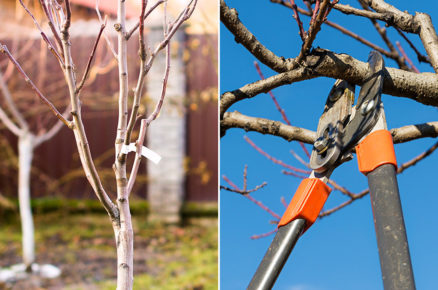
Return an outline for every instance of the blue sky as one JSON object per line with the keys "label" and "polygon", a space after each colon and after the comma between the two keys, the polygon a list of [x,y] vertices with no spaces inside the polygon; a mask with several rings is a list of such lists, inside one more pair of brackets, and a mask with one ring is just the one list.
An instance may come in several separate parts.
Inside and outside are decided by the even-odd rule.
{"label": "blue sky", "polygon": [[[298,242],[279,278],[274,289],[299,290],[383,289],[370,201],[369,195],[344,209],[315,223]],[[291,165],[302,167],[289,152],[291,148],[305,158],[297,142],[289,143],[277,137],[266,136],[253,132],[247,133],[239,129],[231,129],[221,140],[220,171],[240,187],[243,181],[243,167],[248,164],[248,184],[250,189],[266,181],[268,185],[252,195],[282,216],[284,208],[279,199],[284,196],[288,203],[301,180],[281,173],[282,167],[273,163],[254,150],[242,137],[246,135],[269,154]],[[400,190],[417,289],[436,289],[438,264],[438,220],[435,213],[438,200],[436,165],[438,161],[438,153],[435,154],[398,176]],[[269,223],[272,219],[270,215],[240,195],[221,190],[220,197],[220,276],[221,289],[245,289],[274,236],[251,241],[250,236],[271,231],[275,226]],[[297,26],[288,9],[268,1],[227,1],[229,6],[237,9],[241,20],[259,40],[278,55],[286,57],[294,57],[298,54],[301,42],[297,32]],[[315,130],[329,90],[334,83],[334,79],[319,78],[275,89],[273,92],[286,112],[293,125]],[[221,25],[220,54],[220,92],[232,90],[259,79],[253,64],[255,58],[236,42],[225,26]],[[389,128],[437,120],[438,109],[422,105],[408,99],[384,95],[383,100]],[[339,52],[345,52],[360,60],[366,61],[370,49],[325,25],[313,45]],[[232,106],[229,111],[237,110],[244,114],[278,120],[282,119],[268,95],[264,94]],[[369,21],[333,11],[329,16],[329,20],[345,25],[351,30],[384,47],[386,47]],[[355,159],[338,168],[331,177],[355,193],[367,188],[367,180],[357,169],[357,161]],[[436,140],[428,138],[395,146],[399,165],[430,147]],[[412,13],[417,10],[429,13],[435,25],[438,25],[438,5],[434,0],[420,6],[417,1],[387,1],[397,3],[397,7]],[[427,65],[419,65],[413,52],[394,30],[388,27],[389,36],[394,40],[399,40],[418,68],[424,72],[433,70]],[[330,208],[345,200],[340,192],[332,192],[325,208]],[[262,70],[266,77],[276,74],[262,64]],[[417,36],[409,35],[410,39],[424,52]],[[393,61],[385,59],[387,66],[397,67]],[[356,1],[340,1],[357,7]],[[309,19],[303,18],[306,28]],[[296,1],[302,6],[302,1]]]}

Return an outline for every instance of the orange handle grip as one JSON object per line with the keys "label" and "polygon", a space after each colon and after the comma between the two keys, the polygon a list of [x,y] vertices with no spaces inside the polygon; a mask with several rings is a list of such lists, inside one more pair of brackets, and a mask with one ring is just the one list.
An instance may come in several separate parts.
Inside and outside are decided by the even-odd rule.
{"label": "orange handle grip", "polygon": [[319,179],[315,178],[307,178],[302,181],[278,225],[278,227],[283,226],[296,219],[306,219],[306,224],[305,231],[314,223],[317,218],[331,191],[331,189],[323,182]]}
{"label": "orange handle grip", "polygon": [[391,133],[387,130],[378,130],[368,135],[360,144],[356,146],[356,155],[357,153],[359,171],[365,175],[384,164],[393,164],[397,169],[397,163],[394,148],[392,137]]}

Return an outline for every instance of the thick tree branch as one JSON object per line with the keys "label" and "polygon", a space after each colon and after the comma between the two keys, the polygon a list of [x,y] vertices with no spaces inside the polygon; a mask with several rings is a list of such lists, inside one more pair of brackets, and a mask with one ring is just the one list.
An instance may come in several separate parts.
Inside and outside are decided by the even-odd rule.
{"label": "thick tree branch", "polygon": [[264,134],[278,136],[288,141],[292,141],[295,140],[310,144],[313,144],[316,137],[316,132],[294,126],[290,126],[278,121],[274,121],[266,119],[247,116],[236,111],[234,112],[229,112],[225,113],[223,119],[220,123],[221,129],[221,136],[225,135],[226,130],[233,128],[240,128],[246,131],[255,131]]}
{"label": "thick tree branch", "polygon": [[410,125],[398,128],[391,129],[391,135],[392,133],[394,143],[403,143],[420,138],[431,137],[433,138],[438,137],[438,121],[431,122],[420,124]]}
{"label": "thick tree branch", "polygon": [[288,72],[281,73],[271,77],[248,84],[238,89],[231,92],[227,92],[221,95],[220,104],[220,115],[222,116],[229,107],[233,104],[239,101],[244,99],[251,98],[261,93],[267,93],[272,89],[283,85],[308,79],[316,77],[317,76],[310,76],[308,71],[304,67],[300,67],[296,69]]}
{"label": "thick tree branch", "polygon": [[[240,128],[246,131],[252,131],[280,137],[287,141],[291,141],[295,140],[310,144],[314,143],[316,136],[316,132],[306,129],[285,124],[279,121],[276,121],[244,115],[236,111],[225,113],[220,123],[221,129],[221,136],[224,136],[227,130],[233,128]],[[421,138],[433,137],[438,137],[438,121],[427,123],[412,125],[391,129],[390,131],[393,137],[393,141],[395,144],[402,143]]]}
{"label": "thick tree branch", "polygon": [[[346,54],[337,54],[327,50],[321,49],[316,49],[307,55],[303,62],[303,66],[291,71],[279,74],[268,78],[264,80],[255,82],[233,91],[222,94],[220,102],[220,112],[221,116],[232,104],[247,98],[251,98],[261,93],[265,93],[274,88],[287,84],[322,76],[338,79],[342,79],[357,85],[361,85],[366,78],[368,73],[368,64],[358,60]],[[398,69],[387,67],[383,89],[383,93],[395,96],[409,98],[426,105],[438,106],[438,75],[431,73],[423,73],[419,74]]]}
{"label": "thick tree branch", "polygon": [[240,43],[251,53],[264,64],[266,65],[275,71],[279,72],[283,72],[292,69],[293,63],[289,61],[282,57],[276,55],[259,42],[256,38],[241,22],[238,17],[237,11],[228,7],[224,0],[221,0],[220,5],[220,17],[221,21],[234,36],[237,43]]}
{"label": "thick tree branch", "polygon": [[[62,38],[62,44],[65,61],[65,65],[64,76],[68,86],[72,110],[73,122],[73,126],[71,126],[75,135],[75,138],[81,162],[85,172],[86,176],[98,198],[101,202],[108,213],[114,221],[119,215],[118,210],[104,189],[94,163],[89,146],[82,119],[81,112],[81,105],[78,94],[76,92],[76,81],[73,69],[74,67],[71,54],[71,46],[69,32],[69,20],[67,16],[61,32]],[[69,2],[67,0],[65,5],[69,6]]]}
{"label": "thick tree branch", "polygon": [[431,18],[429,15],[422,13],[417,13],[415,17],[421,24],[421,29],[419,34],[428,55],[431,63],[435,71],[438,73],[438,38],[434,27],[432,23]]}

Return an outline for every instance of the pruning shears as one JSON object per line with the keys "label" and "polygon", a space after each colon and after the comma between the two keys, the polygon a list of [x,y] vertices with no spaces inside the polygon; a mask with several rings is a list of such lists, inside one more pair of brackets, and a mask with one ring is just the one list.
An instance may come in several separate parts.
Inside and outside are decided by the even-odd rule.
{"label": "pruning shears", "polygon": [[359,169],[368,179],[384,286],[385,290],[392,289],[415,289],[414,280],[396,176],[397,165],[391,133],[387,130],[384,110],[381,98],[385,67],[382,56],[377,51],[371,51],[368,61],[369,72],[362,86],[355,106],[354,107],[354,85],[342,80],[337,80],[330,92],[317,128],[317,138],[314,144],[310,160],[311,175],[302,181],[278,225],[278,230],[271,244],[250,283],[247,289],[271,289],[300,236],[310,228],[317,218],[331,190],[326,184],[332,172],[345,161],[351,160],[353,151],[357,154]]}

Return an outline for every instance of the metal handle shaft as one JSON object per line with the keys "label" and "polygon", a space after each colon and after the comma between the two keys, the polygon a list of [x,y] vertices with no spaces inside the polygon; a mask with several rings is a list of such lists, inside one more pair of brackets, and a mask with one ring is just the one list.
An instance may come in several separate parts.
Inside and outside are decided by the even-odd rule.
{"label": "metal handle shaft", "polygon": [[252,290],[262,290],[271,289],[289,256],[304,228],[306,223],[305,219],[297,219],[281,227],[280,226],[271,244],[250,283],[247,289]]}
{"label": "metal handle shaft", "polygon": [[370,191],[379,253],[384,287],[385,290],[411,290],[415,289],[415,284],[408,245],[406,231],[402,211],[395,169],[393,165],[389,164],[385,164],[377,168],[367,175]]}

